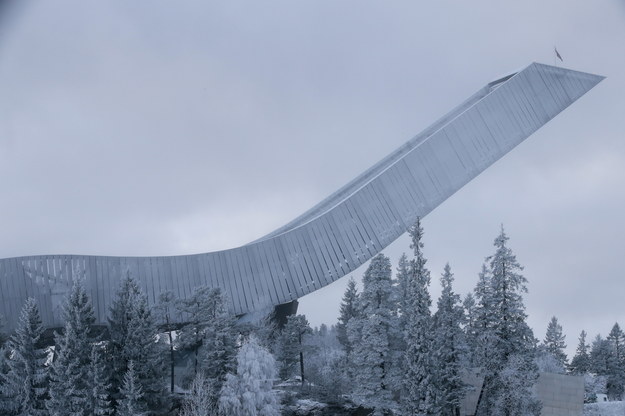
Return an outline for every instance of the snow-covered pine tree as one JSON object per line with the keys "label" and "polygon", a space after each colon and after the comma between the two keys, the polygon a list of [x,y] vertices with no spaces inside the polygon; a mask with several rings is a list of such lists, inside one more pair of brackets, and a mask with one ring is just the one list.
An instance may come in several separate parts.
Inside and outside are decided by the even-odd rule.
{"label": "snow-covered pine tree", "polygon": [[472,293],[467,293],[462,302],[462,305],[464,313],[464,319],[463,323],[465,327],[473,327],[475,319],[475,309],[476,305],[475,298]]}
{"label": "snow-covered pine tree", "polygon": [[603,338],[598,334],[593,341],[591,345],[590,358],[590,372],[600,375],[607,375],[610,373],[611,353],[611,349],[609,341]]}
{"label": "snow-covered pine tree", "polygon": [[[406,317],[405,310],[407,309],[408,301],[408,296],[407,294],[410,271],[410,262],[406,254],[402,253],[400,257],[396,271],[396,278],[393,283],[394,295],[394,301],[396,308],[396,327],[397,339],[395,349],[395,356],[393,360],[399,363],[403,360],[403,353],[406,348],[404,337],[404,334],[406,326]],[[399,381],[399,376],[395,378]]]}
{"label": "snow-covered pine tree", "polygon": [[612,328],[607,338],[611,348],[611,353],[616,363],[621,363],[625,358],[625,334],[621,329],[618,323],[615,323]]}
{"label": "snow-covered pine tree", "polygon": [[280,407],[273,388],[273,383],[276,377],[276,369],[274,357],[264,348],[260,345],[254,336],[250,336],[241,347],[237,355],[237,367],[236,374],[229,373],[222,388],[219,403],[219,415],[224,416],[278,416],[280,412]]}
{"label": "snow-covered pine tree", "polygon": [[111,402],[109,398],[109,393],[110,386],[106,372],[106,368],[102,359],[101,345],[93,344],[91,348],[89,365],[86,382],[89,388],[87,399],[87,409],[89,409],[89,415],[100,416],[107,416],[112,414],[112,409]]}
{"label": "snow-covered pine tree", "polygon": [[216,414],[217,408],[214,401],[214,398],[219,396],[219,391],[215,392],[215,387],[210,379],[206,378],[202,372],[199,372],[190,385],[190,391],[184,399],[179,416],[212,416]]}
{"label": "snow-covered pine tree", "polygon": [[266,315],[255,324],[253,326],[251,330],[256,336],[260,345],[269,350],[273,354],[275,354],[280,333],[280,326],[277,321],[275,310]]}
{"label": "snow-covered pine tree", "polygon": [[624,361],[625,357],[625,336],[618,323],[615,323],[610,332],[607,338],[610,348],[609,372],[607,382],[607,391],[608,397],[612,400],[621,400],[625,389],[625,365]]}
{"label": "snow-covered pine tree", "polygon": [[461,325],[464,319],[464,312],[460,302],[460,296],[453,291],[453,275],[448,262],[441,277],[442,291],[437,303],[437,310],[434,315],[433,348],[435,355],[436,366],[438,370],[435,376],[435,381],[437,388],[437,395],[436,400],[439,414],[443,416],[456,416],[460,411],[460,403],[466,392],[466,385],[462,382],[461,373],[466,362],[467,349]]}
{"label": "snow-covered pine tree", "polygon": [[157,342],[157,329],[145,296],[141,292],[137,283],[128,275],[121,283],[116,297],[111,307],[111,315],[109,319],[110,340],[107,351],[108,361],[112,363],[111,386],[111,395],[115,402],[119,399],[124,377],[128,371],[129,362],[134,361],[133,374],[141,388],[142,398],[145,402],[148,409],[161,409],[167,406],[168,397],[163,385],[165,370],[163,362],[163,346]]}
{"label": "snow-covered pine tree", "polygon": [[494,336],[493,330],[494,326],[494,317],[492,312],[493,304],[491,282],[491,275],[486,264],[482,264],[482,268],[478,276],[478,281],[473,291],[475,300],[474,315],[473,323],[466,326],[466,332],[469,348],[470,362],[473,367],[485,367],[489,360],[491,353],[489,349],[493,344]]}
{"label": "snow-covered pine tree", "polygon": [[307,359],[306,370],[307,378],[320,398],[329,402],[340,402],[342,395],[346,393],[347,381],[345,369],[345,353],[342,346],[337,338],[337,331],[335,326],[329,328],[323,323],[319,329],[315,328],[312,335],[309,337],[308,344],[311,345],[311,352]]}
{"label": "snow-covered pine tree", "polygon": [[374,409],[375,414],[388,414],[393,406],[392,396],[393,390],[397,386],[397,382],[394,378],[395,374],[392,346],[393,340],[396,335],[396,304],[394,300],[391,276],[392,274],[390,260],[382,254],[378,254],[371,261],[363,277],[363,289],[360,295],[358,304],[359,316],[350,320],[350,341],[353,347],[350,357],[354,386],[353,397],[356,402],[366,407]]}
{"label": "snow-covered pine tree", "polygon": [[566,336],[563,334],[562,327],[558,322],[557,318],[554,315],[551,319],[548,325],[545,338],[543,344],[546,351],[552,355],[563,368],[566,368],[567,364],[567,357],[565,351],[566,346],[565,339]]}
{"label": "snow-covered pine tree", "polygon": [[124,375],[122,387],[120,391],[121,395],[121,399],[118,405],[116,415],[119,416],[142,416],[146,414],[145,400],[143,398],[143,393],[141,384],[138,379],[135,369],[135,365],[132,360],[128,362],[127,369]]}
{"label": "snow-covered pine tree", "polygon": [[281,332],[278,342],[278,346],[277,350],[280,364],[280,377],[287,380],[294,372],[299,362],[300,376],[302,385],[304,385],[305,377],[304,356],[306,348],[305,337],[313,331],[304,315],[292,315],[287,318],[287,322]]}
{"label": "snow-covered pine tree", "polygon": [[582,375],[586,373],[590,370],[590,357],[588,352],[589,346],[586,342],[586,338],[587,334],[584,330],[582,330],[579,337],[579,340],[575,355],[574,355],[568,368],[571,373],[575,375]]}
{"label": "snow-covered pine tree", "polygon": [[213,403],[215,407],[218,399],[218,394],[225,379],[226,374],[233,371],[236,367],[235,359],[237,350],[236,344],[235,323],[235,318],[228,312],[224,296],[220,289],[214,289],[210,296],[210,306],[209,311],[211,318],[205,332],[204,344],[202,358],[202,371],[212,386],[212,391],[216,393],[213,398]]}
{"label": "snow-covered pine tree", "polygon": [[[538,377],[538,370],[535,360],[536,341],[526,321],[527,316],[523,302],[522,293],[527,291],[525,277],[521,275],[522,267],[507,244],[508,239],[502,226],[501,231],[494,243],[496,250],[494,255],[488,257],[490,276],[490,291],[492,322],[492,338],[488,344],[488,360],[483,363],[486,373],[478,412],[479,416],[490,415],[505,416],[539,414],[540,404],[531,392]],[[511,371],[517,371],[516,377],[509,376]],[[515,391],[514,395],[508,394],[511,388]]]}
{"label": "snow-covered pine tree", "polygon": [[145,295],[141,294],[136,301],[131,311],[131,317],[128,324],[129,331],[123,353],[123,357],[134,363],[134,373],[139,384],[148,410],[159,410],[165,408],[169,405],[169,396],[164,385],[164,380],[166,376],[166,367],[163,359],[165,354],[165,346],[158,342],[158,331]]}
{"label": "snow-covered pine tree", "polygon": [[179,347],[193,352],[193,377],[195,377],[201,368],[201,361],[200,350],[205,341],[207,328],[210,324],[213,317],[214,298],[216,289],[203,286],[194,289],[192,296],[179,302],[179,308],[182,313],[185,324],[179,331],[177,341]]}
{"label": "snow-covered pine tree", "polygon": [[9,370],[8,362],[10,358],[10,352],[7,347],[3,346],[0,349],[0,415],[10,414],[9,413],[12,408],[12,402],[11,398],[6,396],[4,387],[5,383],[5,377]]}
{"label": "snow-covered pine tree", "polygon": [[423,253],[423,232],[419,219],[409,230],[412,241],[410,246],[414,251],[414,257],[410,262],[410,271],[407,282],[406,289],[405,309],[403,315],[405,320],[404,339],[406,349],[404,354],[402,380],[403,390],[401,394],[401,405],[404,415],[430,415],[439,413],[436,407],[437,393],[433,376],[436,372],[432,335],[432,319],[430,310],[431,300],[428,288],[430,283],[430,273],[426,266],[426,260]]}
{"label": "snow-covered pine tree", "polygon": [[352,347],[349,341],[347,330],[347,325],[349,320],[357,316],[358,290],[357,292],[356,282],[353,277],[350,277],[348,284],[342,299],[338,321],[336,327],[338,334],[338,340],[347,354],[351,353]]}
{"label": "snow-covered pine tree", "polygon": [[87,374],[90,361],[91,344],[93,340],[91,336],[92,327],[95,321],[95,315],[89,298],[85,290],[82,279],[75,278],[71,289],[63,306],[64,329],[62,334],[56,334],[55,359],[49,367],[49,395],[46,406],[51,416],[70,416],[91,415],[92,413],[88,406],[89,386],[87,382]]}
{"label": "snow-covered pine tree", "polygon": [[3,390],[8,399],[9,409],[9,414],[29,416],[46,416],[45,400],[47,396],[47,372],[45,366],[47,354],[41,343],[41,338],[43,331],[42,325],[36,301],[32,298],[28,298],[22,308],[16,330],[8,342],[7,348],[11,351],[11,358],[7,361],[8,371],[3,377]]}
{"label": "snow-covered pine tree", "polygon": [[407,304],[408,298],[407,294],[410,271],[410,262],[406,254],[402,253],[398,262],[398,266],[396,270],[396,284],[395,288],[396,292],[396,300],[399,319],[398,324],[400,332],[404,330],[405,326],[404,312],[407,308]]}
{"label": "snow-covered pine tree", "polygon": [[129,324],[132,317],[132,311],[135,303],[140,296],[140,290],[136,282],[129,273],[121,281],[110,308],[108,321],[109,325],[109,339],[106,350],[106,360],[111,367],[109,372],[111,376],[110,382],[111,386],[111,396],[116,401],[123,383],[123,377],[127,371],[128,359],[124,354],[126,342],[129,332]]}
{"label": "snow-covered pine tree", "polygon": [[525,386],[534,384],[536,379],[534,374],[534,370],[528,372],[528,365],[536,367],[530,357],[523,353],[510,355],[502,369],[498,374],[497,380],[501,394],[494,395],[489,414],[495,416],[505,415],[516,416],[540,415],[542,406],[532,389],[528,390]]}

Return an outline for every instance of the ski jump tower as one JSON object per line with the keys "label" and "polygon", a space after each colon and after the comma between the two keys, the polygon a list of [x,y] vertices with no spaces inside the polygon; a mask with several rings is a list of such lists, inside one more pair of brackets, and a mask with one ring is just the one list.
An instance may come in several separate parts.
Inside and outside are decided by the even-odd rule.
{"label": "ski jump tower", "polygon": [[84,276],[86,288],[91,297],[98,324],[105,324],[108,311],[121,278],[128,273],[136,279],[153,305],[163,291],[171,291],[179,298],[186,298],[199,286],[219,287],[227,294],[232,314],[244,315],[291,302],[348,274],[377,254],[406,231],[418,218],[426,215],[450,196],[596,85],[604,77],[546,65],[533,63],[520,71],[489,83],[429,127],[346,185],[308,211],[279,229],[255,241],[240,247],[216,252],[191,255],[148,257],[117,257],[74,255],[45,255],[0,259],[0,313],[7,318],[9,330],[13,329],[24,301],[29,297],[36,298],[46,328],[62,327],[61,306],[76,274]]}

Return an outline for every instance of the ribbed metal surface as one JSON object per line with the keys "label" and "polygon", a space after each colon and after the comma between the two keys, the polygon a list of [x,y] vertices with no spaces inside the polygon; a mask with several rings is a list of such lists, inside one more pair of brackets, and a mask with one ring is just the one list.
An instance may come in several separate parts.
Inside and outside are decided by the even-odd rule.
{"label": "ribbed metal surface", "polygon": [[85,275],[87,289],[92,297],[98,323],[105,323],[109,307],[121,277],[129,273],[138,281],[153,304],[161,292],[171,289],[178,298],[186,298],[200,285],[222,288],[229,296],[231,312],[244,314],[291,301],[322,287],[353,271],[400,236],[417,218],[424,216],[472,179],[601,81],[603,77],[539,64],[532,64],[520,72],[489,84],[424,131],[306,213],[271,234],[239,248],[197,255],[158,257],[115,257],[68,255],[32,256],[0,260],[0,313],[7,317],[11,329],[26,298],[30,296],[38,300],[44,325],[48,327],[61,326],[60,306],[75,274]]}

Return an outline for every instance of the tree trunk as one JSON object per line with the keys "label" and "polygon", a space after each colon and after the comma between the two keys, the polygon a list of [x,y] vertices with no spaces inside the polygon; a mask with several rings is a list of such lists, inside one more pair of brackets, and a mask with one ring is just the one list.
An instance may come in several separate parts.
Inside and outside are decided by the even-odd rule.
{"label": "tree trunk", "polygon": [[171,393],[174,393],[175,367],[174,362],[174,349],[172,332],[171,329],[168,333],[170,346],[170,389]]}

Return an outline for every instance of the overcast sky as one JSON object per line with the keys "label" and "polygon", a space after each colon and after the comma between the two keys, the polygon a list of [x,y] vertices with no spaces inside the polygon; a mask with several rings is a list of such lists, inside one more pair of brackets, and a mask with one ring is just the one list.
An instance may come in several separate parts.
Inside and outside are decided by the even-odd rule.
{"label": "overcast sky", "polygon": [[[625,323],[625,0],[433,1],[253,1],[61,0],[32,2],[19,0],[21,7],[4,10],[0,25],[0,258],[41,254],[162,255],[199,253],[243,245],[286,223],[372,165],[490,81],[535,61],[553,65],[556,45],[566,67],[608,76],[602,83],[428,215],[423,221],[434,303],[440,291],[438,279],[447,260],[456,276],[456,289],[464,295],[474,287],[483,259],[494,251],[492,243],[503,223],[530,285],[525,298],[531,326],[541,340],[551,315],[559,317],[572,352],[580,330],[607,335],[614,322]],[[347,278],[302,299],[300,309],[314,325],[334,323]],[[409,245],[405,235],[384,251],[394,262]],[[353,274],[360,279],[363,267]]]}

